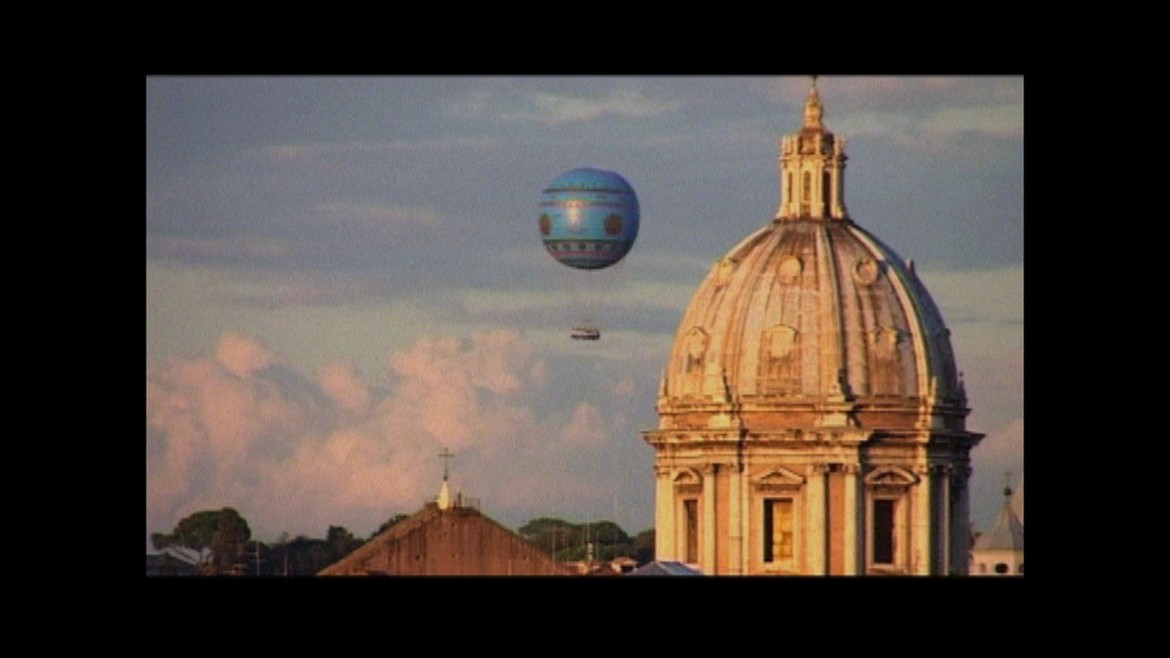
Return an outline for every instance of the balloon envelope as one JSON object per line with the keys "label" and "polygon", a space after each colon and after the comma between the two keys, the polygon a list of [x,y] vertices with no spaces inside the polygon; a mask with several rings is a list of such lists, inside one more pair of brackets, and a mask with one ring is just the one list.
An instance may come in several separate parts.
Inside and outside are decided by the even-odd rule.
{"label": "balloon envelope", "polygon": [[640,216],[638,200],[635,191],[623,177],[615,172],[592,168],[577,168],[569,171],[554,179],[543,192],[538,226],[546,249],[558,262],[579,269],[598,269],[607,267],[621,260],[631,248],[637,236]]}

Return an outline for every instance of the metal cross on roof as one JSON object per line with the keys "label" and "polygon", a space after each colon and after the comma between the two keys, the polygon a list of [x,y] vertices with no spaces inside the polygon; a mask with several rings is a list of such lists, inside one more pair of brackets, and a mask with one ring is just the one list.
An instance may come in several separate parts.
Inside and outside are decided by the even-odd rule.
{"label": "metal cross on roof", "polygon": [[446,481],[448,480],[448,464],[449,460],[453,458],[454,454],[449,452],[445,446],[443,450],[438,456],[444,460],[444,465],[443,480]]}

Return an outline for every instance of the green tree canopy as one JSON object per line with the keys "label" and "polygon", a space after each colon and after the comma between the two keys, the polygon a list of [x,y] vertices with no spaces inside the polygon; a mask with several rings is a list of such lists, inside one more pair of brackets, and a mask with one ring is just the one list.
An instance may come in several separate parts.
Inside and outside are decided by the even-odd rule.
{"label": "green tree canopy", "polygon": [[587,554],[586,543],[592,543],[594,548],[593,557],[598,560],[609,560],[622,555],[633,556],[632,539],[614,522],[606,520],[576,524],[553,518],[542,517],[530,521],[518,529],[518,533],[524,538],[552,555],[558,560],[580,560],[585,558]]}
{"label": "green tree canopy", "polygon": [[638,533],[633,540],[634,558],[640,566],[641,565],[654,561],[655,557],[656,537],[655,529],[651,528]]}
{"label": "green tree canopy", "polygon": [[242,555],[244,546],[252,537],[247,523],[234,508],[226,507],[219,510],[207,510],[194,513],[181,520],[170,534],[154,533],[151,538],[154,548],[160,550],[170,547],[181,547],[195,552],[202,572],[212,574],[229,573],[238,558]]}

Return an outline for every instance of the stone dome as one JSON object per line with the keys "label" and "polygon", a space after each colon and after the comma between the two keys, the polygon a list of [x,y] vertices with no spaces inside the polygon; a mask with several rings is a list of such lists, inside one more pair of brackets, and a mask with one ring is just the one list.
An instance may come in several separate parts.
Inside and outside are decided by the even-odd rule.
{"label": "stone dome", "polygon": [[716,261],[683,315],[659,388],[657,428],[642,433],[655,452],[655,549],[658,560],[680,560],[706,573],[759,575],[960,574],[968,572],[970,450],[983,436],[965,430],[966,401],[944,320],[911,266],[850,218],[844,204],[845,142],[828,131],[814,78],[799,132],[782,137],[779,160],[780,204],[774,218]]}
{"label": "stone dome", "polygon": [[822,126],[819,96],[812,87],[801,133],[783,139],[780,160],[782,202],[774,220],[739,243],[714,265],[694,295],[682,319],[663,377],[658,405],[663,429],[695,429],[733,420],[750,429],[844,424],[864,428],[925,428],[962,430],[966,399],[957,374],[948,331],[934,302],[910,265],[847,216],[843,201],[844,142]]}

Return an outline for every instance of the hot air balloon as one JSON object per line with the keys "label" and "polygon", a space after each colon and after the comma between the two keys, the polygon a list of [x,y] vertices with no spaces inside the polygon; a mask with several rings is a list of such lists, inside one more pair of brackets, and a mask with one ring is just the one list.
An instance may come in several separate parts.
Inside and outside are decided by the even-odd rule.
{"label": "hot air balloon", "polygon": [[[617,172],[588,167],[566,171],[549,183],[542,195],[538,225],[545,248],[554,259],[563,265],[581,270],[597,270],[609,267],[621,261],[629,251],[637,236],[640,216],[638,199],[632,186]],[[585,321],[572,329],[572,338],[580,340],[598,340],[601,330]]]}

